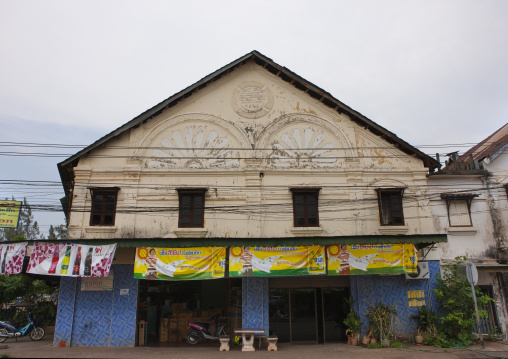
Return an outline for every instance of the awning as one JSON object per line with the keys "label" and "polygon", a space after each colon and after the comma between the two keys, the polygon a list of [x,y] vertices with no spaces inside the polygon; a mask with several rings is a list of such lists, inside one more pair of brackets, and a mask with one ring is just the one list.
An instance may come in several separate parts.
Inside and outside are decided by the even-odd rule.
{"label": "awning", "polygon": [[447,242],[447,235],[443,234],[437,235],[386,235],[364,236],[304,237],[259,238],[146,238],[124,239],[88,239],[77,240],[78,243],[85,244],[92,244],[96,245],[117,243],[118,247],[140,247],[144,246],[177,248],[186,247],[216,246],[221,247],[242,246],[246,245],[253,246],[304,245],[362,244],[399,244],[410,243],[414,244],[419,248],[427,247],[435,243],[443,243]]}

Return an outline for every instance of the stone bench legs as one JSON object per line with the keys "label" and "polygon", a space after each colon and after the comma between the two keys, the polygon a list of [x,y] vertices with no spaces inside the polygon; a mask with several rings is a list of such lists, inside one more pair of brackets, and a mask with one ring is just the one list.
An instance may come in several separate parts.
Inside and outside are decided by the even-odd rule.
{"label": "stone bench legs", "polygon": [[268,344],[268,346],[267,350],[270,351],[277,351],[277,343],[278,337],[269,337],[267,338]]}
{"label": "stone bench legs", "polygon": [[229,336],[222,336],[219,338],[220,342],[220,347],[219,351],[229,351],[230,349],[230,344],[229,346],[230,338]]}

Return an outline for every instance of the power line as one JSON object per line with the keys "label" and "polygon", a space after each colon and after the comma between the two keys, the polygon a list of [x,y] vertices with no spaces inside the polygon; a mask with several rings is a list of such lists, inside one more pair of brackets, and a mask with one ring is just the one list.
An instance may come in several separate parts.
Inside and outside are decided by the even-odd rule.
{"label": "power line", "polygon": [[[0,141],[0,146],[9,147],[35,147],[58,148],[79,148],[84,149],[89,145],[64,144],[48,143],[26,142]],[[479,144],[475,142],[467,143],[431,144],[415,145],[414,148],[422,148],[459,147],[469,147]],[[191,147],[185,148],[177,147],[155,146],[141,146],[136,149],[172,149],[195,150],[202,150],[208,148],[198,147]],[[133,147],[114,145],[108,145],[101,148],[110,149],[130,149]],[[358,149],[364,148],[369,149],[391,149],[395,147],[384,146],[380,147],[376,146],[370,147],[362,147]],[[501,141],[495,141],[491,142],[487,141],[482,144],[484,145],[499,144]],[[241,150],[247,150],[252,151],[252,148],[233,147],[230,149]],[[330,148],[336,150],[349,150],[349,147]],[[256,148],[262,150],[271,150],[274,148]]]}

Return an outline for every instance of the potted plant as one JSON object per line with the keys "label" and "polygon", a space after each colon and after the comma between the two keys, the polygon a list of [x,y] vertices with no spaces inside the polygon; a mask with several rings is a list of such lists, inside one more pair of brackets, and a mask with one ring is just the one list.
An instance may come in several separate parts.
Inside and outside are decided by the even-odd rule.
{"label": "potted plant", "polygon": [[422,334],[421,333],[421,329],[419,326],[417,329],[417,332],[415,336],[415,340],[418,345],[422,344],[424,342],[424,338]]}
{"label": "potted plant", "polygon": [[[373,327],[371,326],[370,325],[367,331],[367,335],[364,336],[362,340],[362,344],[367,345],[371,342],[371,337],[373,333]],[[372,339],[374,339],[373,337]]]}
{"label": "potted plant", "polygon": [[346,334],[350,333],[351,335],[351,344],[354,345],[358,345],[359,339],[359,334],[361,327],[363,324],[360,319],[359,315],[353,310],[346,318],[343,323],[349,328],[346,330]]}
{"label": "potted plant", "polygon": [[430,309],[429,311],[425,306],[418,308],[418,315],[415,317],[419,320],[419,325],[417,329],[417,334],[420,333],[422,334],[425,333],[430,336],[436,336],[438,333],[437,328],[438,316]]}
{"label": "potted plant", "polygon": [[397,313],[394,307],[386,305],[380,301],[375,305],[371,305],[366,315],[369,319],[371,325],[373,329],[374,336],[380,338],[381,343],[384,345],[389,345],[390,339],[393,334],[392,326],[393,322],[393,315]]}

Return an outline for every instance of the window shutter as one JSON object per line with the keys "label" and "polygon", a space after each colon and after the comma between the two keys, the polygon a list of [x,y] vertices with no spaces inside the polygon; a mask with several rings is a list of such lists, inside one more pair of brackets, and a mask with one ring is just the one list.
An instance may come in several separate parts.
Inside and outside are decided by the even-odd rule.
{"label": "window shutter", "polygon": [[468,205],[466,200],[450,200],[449,210],[450,226],[472,226],[470,218]]}

